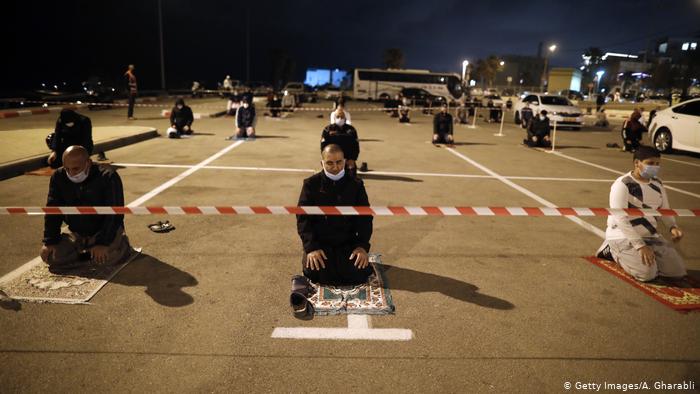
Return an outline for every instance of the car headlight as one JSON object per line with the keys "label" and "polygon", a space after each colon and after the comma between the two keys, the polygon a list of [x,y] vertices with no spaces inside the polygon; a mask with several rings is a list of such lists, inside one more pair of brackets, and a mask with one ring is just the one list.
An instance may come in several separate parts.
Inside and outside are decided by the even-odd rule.
{"label": "car headlight", "polygon": [[552,115],[556,115],[559,113],[555,111],[552,111],[551,113]]}

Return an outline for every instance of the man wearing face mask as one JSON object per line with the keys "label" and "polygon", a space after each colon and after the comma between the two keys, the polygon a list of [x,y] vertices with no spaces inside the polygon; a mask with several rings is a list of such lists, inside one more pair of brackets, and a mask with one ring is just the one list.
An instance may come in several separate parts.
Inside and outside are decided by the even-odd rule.
{"label": "man wearing face mask", "polygon": [[447,111],[447,105],[443,104],[439,113],[434,116],[433,125],[433,129],[432,144],[438,144],[442,143],[451,144],[454,142],[453,135],[453,118]]}
{"label": "man wearing face mask", "polygon": [[550,132],[550,121],[547,115],[547,110],[542,110],[538,116],[530,120],[527,130],[527,138],[522,142],[530,147],[551,147]]}
{"label": "man wearing face mask", "polygon": [[334,122],[324,128],[321,138],[321,150],[331,144],[339,145],[343,151],[346,162],[346,167],[350,176],[355,176],[357,171],[356,164],[360,151],[359,138],[356,129],[346,121],[345,117],[347,113],[340,109],[334,112],[335,116]]}
{"label": "man wearing face mask", "polygon": [[171,110],[170,121],[171,127],[167,129],[168,138],[179,138],[183,134],[189,135],[193,132],[191,127],[194,120],[193,114],[191,108],[187,106],[182,98],[177,98],[175,107]]}
{"label": "man wearing face mask", "polygon": [[[89,263],[106,264],[116,264],[124,261],[131,252],[131,248],[124,230],[123,215],[45,215],[43,245],[41,252],[41,259],[47,263],[51,272],[59,272]],[[80,146],[70,146],[63,154],[63,166],[51,176],[46,206],[124,206],[122,182],[118,174],[110,167],[101,167],[91,162],[87,150]],[[61,233],[61,226],[64,221],[68,226],[69,233]]]}
{"label": "man wearing face mask", "polygon": [[236,117],[236,123],[237,133],[235,136],[236,139],[242,139],[244,138],[255,139],[255,131],[256,115],[255,108],[247,98],[243,98],[241,107],[237,110]]}
{"label": "man wearing face mask", "polygon": [[[609,216],[607,221],[606,240],[597,252],[598,257],[616,261],[629,274],[639,281],[650,281],[659,276],[671,278],[681,278],[687,274],[682,258],[668,241],[658,232],[656,217],[647,217]],[[647,208],[651,209],[670,208],[669,202],[664,186],[657,176],[660,168],[660,153],[654,148],[642,145],[638,147],[633,156],[634,169],[615,180],[610,190],[610,208]],[[683,233],[672,216],[663,216],[659,218],[668,230],[673,241],[678,241],[683,237]]]}
{"label": "man wearing face mask", "polygon": [[81,115],[74,111],[69,109],[64,109],[61,112],[56,124],[52,139],[47,139],[47,143],[52,152],[47,160],[48,164],[55,169],[63,166],[62,156],[64,152],[69,146],[76,145],[84,147],[90,156],[93,150],[92,129],[91,121],[88,117]]}
{"label": "man wearing face mask", "polygon": [[[372,232],[372,216],[297,215],[297,229],[303,245],[304,255],[302,262],[304,275],[313,282],[338,286],[360,284],[366,282],[372,271],[369,265],[368,254]],[[299,206],[369,206],[368,197],[362,180],[347,176],[345,172],[345,161],[342,149],[337,145],[331,144],[324,148],[321,155],[322,171],[304,180],[298,203]]]}

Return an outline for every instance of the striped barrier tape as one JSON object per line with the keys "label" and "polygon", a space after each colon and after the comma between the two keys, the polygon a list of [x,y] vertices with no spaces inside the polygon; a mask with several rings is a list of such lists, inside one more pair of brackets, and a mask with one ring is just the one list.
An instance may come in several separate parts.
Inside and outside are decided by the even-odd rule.
{"label": "striped barrier tape", "polygon": [[[94,106],[117,107],[127,107],[128,103],[116,101],[111,103],[99,102],[84,102],[80,101],[74,102],[68,102],[52,101],[51,104],[58,105],[67,105],[74,106],[70,109],[77,109],[78,106]],[[374,106],[370,107],[352,107],[348,108],[348,112],[370,112],[375,111],[379,112],[388,111],[393,111],[403,109],[400,107],[387,107]],[[264,107],[268,110],[277,109],[283,111],[333,111],[334,107],[282,107],[276,108]],[[170,104],[151,104],[135,103],[134,107],[159,108],[171,109],[174,105]],[[421,111],[425,109],[436,111],[440,110],[440,106],[427,107],[413,106],[407,107],[412,111]],[[194,104],[193,108],[212,108],[220,110],[224,110],[221,105]],[[503,111],[502,107],[474,107],[483,110],[492,110]],[[46,101],[24,100],[23,103],[40,104],[46,104]],[[38,113],[46,113],[44,109],[28,110],[25,111],[35,111]],[[448,108],[453,109],[459,108],[453,105]],[[466,108],[470,108],[468,105]]]}
{"label": "striped barrier tape", "polygon": [[145,215],[157,214],[174,215],[300,215],[319,215],[342,216],[346,215],[377,216],[600,216],[659,216],[700,217],[700,209],[640,209],[632,208],[624,209],[560,207],[556,208],[544,207],[471,207],[449,206],[142,206],[138,207],[110,206],[95,206],[73,207],[66,206],[62,207],[0,207],[0,215],[107,215],[122,214]]}

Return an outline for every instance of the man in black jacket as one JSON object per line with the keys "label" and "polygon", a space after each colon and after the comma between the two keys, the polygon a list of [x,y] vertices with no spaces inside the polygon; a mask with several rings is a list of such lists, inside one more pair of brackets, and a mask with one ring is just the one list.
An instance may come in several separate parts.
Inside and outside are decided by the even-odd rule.
{"label": "man in black jacket", "polygon": [[255,107],[247,98],[243,98],[241,107],[237,111],[235,120],[237,132],[235,136],[236,139],[245,139],[243,138],[255,139],[255,134],[256,114]]}
{"label": "man in black jacket", "polygon": [[[100,264],[116,264],[124,261],[131,252],[128,239],[124,231],[123,215],[45,215],[43,245],[41,252],[41,259],[48,264],[51,271],[55,272],[92,262]],[[122,181],[119,176],[113,169],[96,165],[91,162],[87,150],[80,146],[70,146],[63,155],[64,166],[56,171],[51,178],[46,206],[124,206]],[[64,221],[68,225],[69,233],[61,233],[61,226]]]}
{"label": "man in black jacket", "polygon": [[57,120],[54,133],[51,138],[46,141],[52,152],[47,160],[48,164],[55,169],[63,165],[62,157],[64,152],[69,146],[76,145],[84,147],[87,151],[89,156],[92,152],[94,146],[92,138],[92,127],[90,118],[79,114],[72,110],[68,109],[64,109]]}
{"label": "man in black jacket", "polygon": [[356,164],[360,151],[359,140],[356,129],[351,125],[346,122],[344,111],[337,111],[336,116],[335,123],[329,125],[324,128],[321,138],[321,150],[331,144],[339,145],[343,151],[344,157],[346,160],[346,167],[350,175],[355,176],[357,171]]}
{"label": "man in black jacket", "polygon": [[[368,254],[372,232],[372,216],[297,215],[297,229],[303,244],[304,256],[302,261],[304,275],[313,282],[338,286],[360,284],[366,282],[372,271],[369,262]],[[324,148],[321,155],[323,171],[305,179],[298,202],[298,206],[369,206],[368,197],[362,180],[345,175],[345,161],[342,149],[337,145],[331,144]]]}
{"label": "man in black jacket", "polygon": [[433,127],[433,134],[432,143],[437,144],[442,143],[451,144],[454,142],[453,137],[453,118],[447,111],[447,104],[442,104],[441,111],[434,116]]}
{"label": "man in black jacket", "polygon": [[527,133],[527,138],[522,142],[530,147],[540,146],[538,147],[551,147],[550,134],[550,120],[547,116],[547,110],[542,110],[539,115],[531,120],[528,126]]}
{"label": "man in black jacket", "polygon": [[179,138],[183,134],[191,135],[193,131],[191,127],[194,120],[194,117],[191,108],[187,106],[182,98],[177,98],[175,107],[171,110],[170,117],[170,121],[171,127],[167,130],[168,138]]}

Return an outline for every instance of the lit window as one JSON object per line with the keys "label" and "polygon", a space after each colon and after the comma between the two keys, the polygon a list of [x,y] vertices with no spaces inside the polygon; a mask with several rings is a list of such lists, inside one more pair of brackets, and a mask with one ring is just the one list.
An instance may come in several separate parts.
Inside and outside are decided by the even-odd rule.
{"label": "lit window", "polygon": [[668,43],[663,43],[659,45],[659,53],[666,53],[667,49]]}
{"label": "lit window", "polygon": [[696,50],[697,46],[697,42],[694,42],[690,44],[690,49],[692,50]]}
{"label": "lit window", "polygon": [[687,42],[682,44],[682,49],[683,51],[687,51],[689,47],[689,43]]}

